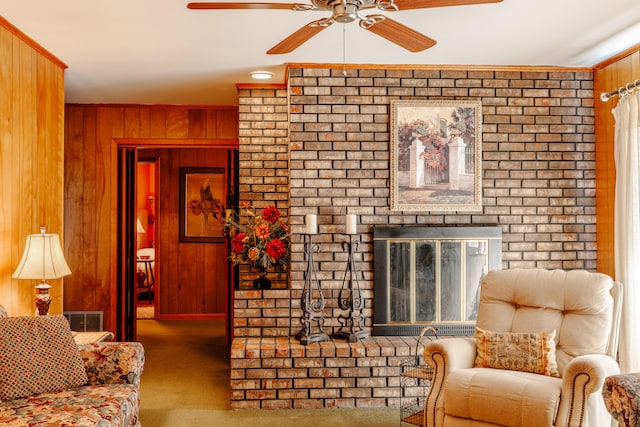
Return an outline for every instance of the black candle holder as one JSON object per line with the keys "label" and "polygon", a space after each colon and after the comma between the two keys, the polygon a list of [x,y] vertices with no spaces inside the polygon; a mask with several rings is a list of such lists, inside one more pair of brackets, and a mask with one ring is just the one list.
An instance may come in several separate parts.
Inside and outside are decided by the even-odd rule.
{"label": "black candle holder", "polygon": [[360,243],[359,238],[349,234],[349,240],[342,243],[344,248],[348,254],[348,259],[344,277],[338,300],[338,304],[341,309],[347,311],[347,314],[340,314],[338,320],[341,325],[340,329],[332,335],[336,338],[344,338],[353,343],[361,339],[369,336],[368,332],[362,329],[364,322],[364,316],[362,313],[364,306],[364,300],[361,293],[358,278],[358,272],[355,267],[354,254],[358,249]]}
{"label": "black candle holder", "polygon": [[[301,306],[302,312],[301,321],[303,328],[294,336],[303,346],[314,342],[321,342],[331,340],[324,330],[324,317],[325,299],[315,272],[313,258],[313,253],[319,251],[319,245],[312,243],[312,234],[304,234],[305,245],[304,243],[305,254],[307,261],[307,269],[305,273],[305,279],[304,286],[301,298]],[[318,332],[313,332],[315,328]]]}

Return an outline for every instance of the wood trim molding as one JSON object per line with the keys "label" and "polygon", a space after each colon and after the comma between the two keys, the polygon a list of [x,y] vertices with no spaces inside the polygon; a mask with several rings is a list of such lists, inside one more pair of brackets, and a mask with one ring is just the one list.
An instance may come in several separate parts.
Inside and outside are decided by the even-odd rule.
{"label": "wood trim molding", "polygon": [[593,67],[595,72],[596,71],[606,68],[606,67],[615,63],[637,52],[640,52],[640,43],[639,43],[603,61],[597,64]]}
{"label": "wood trim molding", "polygon": [[211,314],[204,313],[196,314],[158,314],[156,320],[218,320],[225,319],[226,315],[223,313],[209,313]]}
{"label": "wood trim molding", "polygon": [[23,41],[36,51],[63,69],[69,68],[68,66],[58,58],[45,49],[45,48],[24,33],[4,18],[5,17],[0,16],[0,26],[2,26],[12,33],[17,37]]}
{"label": "wood trim molding", "polygon": [[[115,108],[153,108],[190,109],[217,110],[226,110],[233,109],[238,110],[238,105],[207,105],[185,104],[110,104],[94,104],[100,107]],[[65,105],[69,107],[76,106],[83,107],[87,105],[92,105],[92,104],[72,103],[65,103]]]}
{"label": "wood trim molding", "polygon": [[287,87],[286,83],[269,83],[265,84],[255,83],[240,83],[236,84],[236,89],[286,89]]}
{"label": "wood trim molding", "polygon": [[239,147],[239,139],[189,139],[151,138],[112,138],[118,147],[127,147],[134,148],[143,147],[166,148],[212,148],[235,149]]}
{"label": "wood trim molding", "polygon": [[401,70],[451,70],[480,71],[511,71],[534,72],[555,72],[559,71],[568,72],[593,72],[593,67],[572,67],[550,66],[521,66],[515,65],[511,66],[481,65],[457,65],[435,64],[353,64],[331,63],[288,63],[286,68],[307,68],[370,69]]}

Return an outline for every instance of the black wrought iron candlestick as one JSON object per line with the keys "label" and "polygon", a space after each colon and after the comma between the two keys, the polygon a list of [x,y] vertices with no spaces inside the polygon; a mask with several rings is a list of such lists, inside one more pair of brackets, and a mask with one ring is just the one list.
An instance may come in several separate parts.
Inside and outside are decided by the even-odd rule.
{"label": "black wrought iron candlestick", "polygon": [[338,319],[341,325],[340,330],[332,335],[336,338],[345,338],[350,342],[356,342],[360,339],[368,337],[369,333],[361,329],[365,319],[362,311],[364,307],[364,300],[360,290],[358,278],[358,272],[355,267],[354,254],[357,250],[360,242],[358,238],[349,233],[349,242],[343,242],[343,247],[348,253],[348,261],[343,281],[338,300],[338,304],[341,309],[347,311],[347,314],[341,314]]}
{"label": "black wrought iron candlestick", "polygon": [[[301,298],[301,308],[303,312],[301,317],[301,321],[303,328],[297,333],[295,337],[302,345],[306,345],[315,342],[329,341],[329,337],[324,331],[324,314],[325,302],[320,283],[317,279],[314,267],[313,257],[313,253],[318,251],[319,246],[312,243],[312,234],[304,234],[305,244],[305,254],[307,261],[307,269],[305,273],[305,279],[304,286]],[[312,331],[317,330],[317,332]]]}

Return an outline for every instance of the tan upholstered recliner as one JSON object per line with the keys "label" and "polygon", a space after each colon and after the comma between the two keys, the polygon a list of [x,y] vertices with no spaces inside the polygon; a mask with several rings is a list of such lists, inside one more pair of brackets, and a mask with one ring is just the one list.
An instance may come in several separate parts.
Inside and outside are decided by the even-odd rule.
{"label": "tan upholstered recliner", "polygon": [[[427,427],[476,427],[507,426],[511,427],[576,426],[604,427],[610,425],[611,419],[604,405],[601,390],[605,377],[619,373],[619,367],[614,358],[616,354],[622,292],[621,285],[606,275],[579,270],[568,271],[533,269],[513,269],[489,272],[482,282],[478,312],[477,327],[509,343],[493,353],[500,367],[474,367],[478,348],[486,356],[488,346],[478,346],[475,337],[445,338],[429,342],[424,349],[424,361],[434,369],[434,378],[425,405],[425,423]],[[549,337],[554,330],[556,335],[549,348],[554,347],[558,376],[527,372],[520,361],[511,361],[510,349],[514,348],[515,336]],[[519,354],[534,358],[541,353],[546,354],[545,362],[553,359],[553,351],[547,353],[535,347],[529,352],[520,350]],[[485,366],[490,357],[480,359]],[[504,369],[511,365],[516,370]]]}

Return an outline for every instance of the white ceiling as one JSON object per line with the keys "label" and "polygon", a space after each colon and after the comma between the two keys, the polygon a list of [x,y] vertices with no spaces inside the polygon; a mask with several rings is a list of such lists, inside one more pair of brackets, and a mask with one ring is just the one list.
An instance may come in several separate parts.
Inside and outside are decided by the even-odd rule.
{"label": "white ceiling", "polygon": [[[252,10],[188,10],[187,0],[0,0],[0,14],[11,23],[69,66],[65,73],[66,103],[194,104],[237,105],[236,83],[253,83],[247,73],[258,68],[275,72],[274,83],[283,83],[285,63],[340,63],[365,64],[431,64],[592,66],[640,41],[640,0],[508,0],[493,4],[412,10],[387,13],[392,18],[436,40],[437,46],[419,53],[412,53],[353,24],[337,23],[321,32],[292,53],[284,55],[266,55],[266,51],[293,32],[313,20],[328,17],[328,11]],[[346,48],[343,53],[343,32]],[[289,4],[293,0],[278,0]]]}

